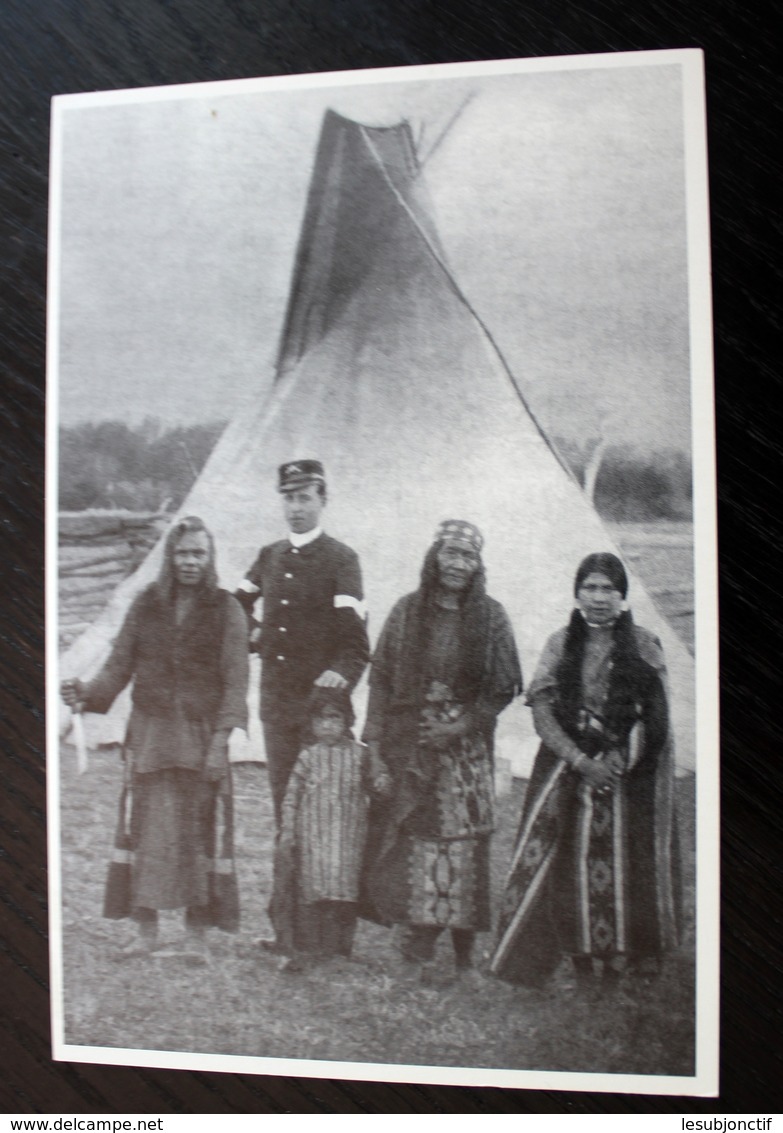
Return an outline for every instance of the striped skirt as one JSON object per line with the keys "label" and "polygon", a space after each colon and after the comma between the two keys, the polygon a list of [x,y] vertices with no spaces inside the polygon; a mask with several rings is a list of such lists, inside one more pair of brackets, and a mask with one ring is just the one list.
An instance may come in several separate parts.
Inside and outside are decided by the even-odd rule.
{"label": "striped skirt", "polygon": [[512,982],[537,984],[552,972],[564,954],[609,958],[623,954],[659,954],[676,943],[677,932],[672,877],[673,843],[670,810],[665,831],[656,823],[654,779],[629,776],[608,793],[593,791],[561,761],[542,748],[531,778],[501,906],[496,945],[490,966],[493,973]]}

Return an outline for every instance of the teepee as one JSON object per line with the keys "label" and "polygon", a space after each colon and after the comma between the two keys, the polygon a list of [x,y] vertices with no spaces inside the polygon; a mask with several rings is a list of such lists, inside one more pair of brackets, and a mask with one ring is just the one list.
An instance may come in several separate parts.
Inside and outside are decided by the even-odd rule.
{"label": "teepee", "polygon": [[[506,607],[517,636],[525,677],[529,680],[547,636],[567,620],[573,602],[572,581],[577,564],[588,552],[617,549],[577,482],[564,467],[533,418],[488,331],[459,288],[440,243],[409,125],[369,129],[329,111],[325,116],[304,217],[274,384],[252,413],[242,414],[229,425],[180,511],[201,516],[216,536],[222,585],[235,588],[261,545],[284,534],[274,478],[280,462],[307,457],[321,459],[327,470],[330,498],[324,517],[326,530],[358,551],[363,571],[371,640],[375,639],[394,601],[416,587],[421,563],[438,523],[445,518],[470,519],[484,532],[488,591]],[[629,597],[637,621],[660,635],[667,656],[679,764],[694,766],[694,668],[691,656],[633,576]],[[89,677],[103,660],[133,595],[157,574],[161,545],[117,591],[102,617],[62,656],[62,674]],[[501,716],[497,747],[518,774],[526,773],[534,746],[529,710],[519,701]],[[361,713],[364,694],[360,685],[356,704]]]}

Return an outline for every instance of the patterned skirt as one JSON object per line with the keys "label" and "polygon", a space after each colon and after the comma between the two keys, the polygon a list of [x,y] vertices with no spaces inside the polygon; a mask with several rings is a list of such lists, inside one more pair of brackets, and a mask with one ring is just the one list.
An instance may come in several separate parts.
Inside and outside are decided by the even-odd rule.
{"label": "patterned skirt", "polygon": [[670,828],[656,829],[654,780],[625,778],[609,793],[593,791],[561,761],[542,748],[530,783],[500,912],[496,946],[490,966],[493,973],[514,983],[537,983],[548,976],[564,954],[607,958],[625,954],[658,954],[677,941],[671,867],[676,845]]}
{"label": "patterned skirt", "polygon": [[[431,754],[438,764],[424,791],[420,791],[415,806],[393,808],[386,842],[373,867],[373,901],[380,920],[388,923],[488,931],[490,927],[489,887],[489,843],[493,825],[494,794],[491,761],[484,739],[473,737],[462,739],[444,751]],[[407,797],[416,799],[416,784],[407,784]]]}

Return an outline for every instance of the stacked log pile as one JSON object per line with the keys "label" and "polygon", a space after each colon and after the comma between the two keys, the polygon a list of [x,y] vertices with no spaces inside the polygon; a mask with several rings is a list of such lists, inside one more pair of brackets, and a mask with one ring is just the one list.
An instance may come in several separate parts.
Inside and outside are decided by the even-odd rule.
{"label": "stacked log pile", "polygon": [[88,511],[76,513],[61,513],[59,517],[58,550],[59,640],[61,650],[67,648],[97,617],[105,607],[117,585],[137,568],[168,525],[170,517],[156,513],[136,513],[117,511]]}

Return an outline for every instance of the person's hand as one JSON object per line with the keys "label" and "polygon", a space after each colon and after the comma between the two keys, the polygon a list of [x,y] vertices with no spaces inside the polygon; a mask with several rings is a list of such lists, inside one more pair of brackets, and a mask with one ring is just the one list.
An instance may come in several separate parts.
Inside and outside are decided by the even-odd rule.
{"label": "person's hand", "polygon": [[221,730],[214,733],[208,747],[203,773],[206,780],[210,782],[217,782],[225,775],[228,765],[228,741],[229,733]]}
{"label": "person's hand", "polygon": [[451,740],[465,736],[467,729],[467,722],[465,717],[461,717],[455,721],[445,722],[434,720],[426,720],[421,722],[419,726],[419,743],[441,751]]}
{"label": "person's hand", "polygon": [[339,673],[333,670],[326,670],[314,681],[315,687],[330,688],[342,690],[348,687],[348,681]]}
{"label": "person's hand", "polygon": [[77,678],[72,678],[62,681],[60,689],[62,698],[64,702],[69,708],[74,709],[85,700],[86,687],[82,681]]}
{"label": "person's hand", "polygon": [[610,751],[606,756],[604,760],[605,765],[609,767],[614,772],[616,776],[622,775],[625,770],[625,761],[619,751]]}
{"label": "person's hand", "polygon": [[609,764],[586,758],[579,765],[577,770],[586,784],[598,791],[609,789],[613,786],[618,776],[616,771]]}
{"label": "person's hand", "polygon": [[380,754],[380,746],[379,741],[367,741],[368,763],[368,771],[369,789],[373,795],[385,799],[391,795],[393,788],[393,781],[386,765]]}
{"label": "person's hand", "polygon": [[384,770],[372,775],[371,782],[371,788],[372,794],[378,798],[383,799],[390,798],[393,792],[393,781],[391,776],[388,771]]}

